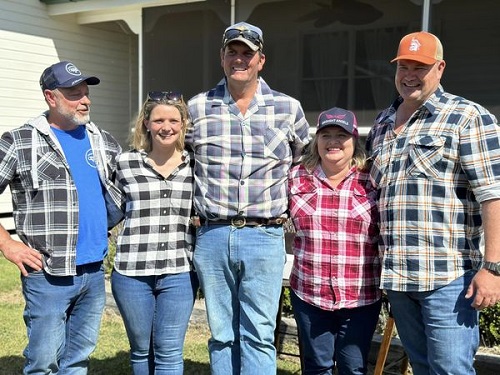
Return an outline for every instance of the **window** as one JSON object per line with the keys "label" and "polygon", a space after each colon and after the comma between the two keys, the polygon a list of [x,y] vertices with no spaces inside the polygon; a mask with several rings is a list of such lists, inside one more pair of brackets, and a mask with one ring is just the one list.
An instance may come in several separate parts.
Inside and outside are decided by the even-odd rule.
{"label": "window", "polygon": [[406,34],[409,29],[405,26],[363,30],[348,30],[323,33],[309,34],[303,35],[303,56],[302,67],[301,100],[305,111],[318,111],[335,106],[358,110],[374,110],[384,108],[396,95],[394,83],[394,68],[389,61],[395,56],[397,46],[402,36]]}

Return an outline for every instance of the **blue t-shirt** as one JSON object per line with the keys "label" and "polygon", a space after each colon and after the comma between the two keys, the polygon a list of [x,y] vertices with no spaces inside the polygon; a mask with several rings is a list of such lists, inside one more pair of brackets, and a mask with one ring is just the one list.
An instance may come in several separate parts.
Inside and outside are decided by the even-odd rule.
{"label": "blue t-shirt", "polygon": [[60,143],[70,167],[70,171],[77,189],[79,205],[79,229],[76,250],[76,264],[81,265],[98,261],[102,261],[107,251],[108,242],[107,233],[107,215],[103,188],[100,181],[91,146],[85,126],[82,126],[70,131],[64,131],[56,128],[52,128]]}

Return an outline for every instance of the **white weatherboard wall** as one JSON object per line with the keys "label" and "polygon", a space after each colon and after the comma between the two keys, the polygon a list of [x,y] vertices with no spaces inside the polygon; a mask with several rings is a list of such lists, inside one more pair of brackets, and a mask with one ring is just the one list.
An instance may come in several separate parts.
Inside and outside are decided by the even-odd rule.
{"label": "white weatherboard wall", "polygon": [[[91,117],[96,124],[109,131],[125,146],[131,119],[136,114],[137,102],[137,36],[127,33],[115,23],[107,23],[91,25],[78,25],[73,17],[51,18],[47,15],[46,5],[36,0],[0,0],[0,134],[21,125],[28,119],[36,116],[47,109],[38,82],[41,73],[47,66],[62,60],[70,60],[85,73],[97,75],[101,80],[101,85],[91,87],[90,93],[92,102]],[[0,212],[10,211],[10,195],[6,192],[0,196]]]}

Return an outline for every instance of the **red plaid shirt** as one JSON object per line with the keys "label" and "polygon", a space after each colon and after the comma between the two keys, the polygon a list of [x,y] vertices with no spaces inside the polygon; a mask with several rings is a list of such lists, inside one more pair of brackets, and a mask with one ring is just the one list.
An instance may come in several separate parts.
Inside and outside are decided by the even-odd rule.
{"label": "red plaid shirt", "polygon": [[381,292],[379,288],[380,264],[378,252],[379,231],[378,226],[377,193],[372,187],[367,173],[357,171],[354,167],[345,179],[335,188],[330,185],[322,169],[319,165],[310,173],[301,164],[290,171],[289,187],[291,216],[297,232],[295,238],[293,248],[295,257],[290,280],[290,284],[295,293],[304,301],[325,310],[335,310],[343,308],[352,308],[372,304],[381,298]]}

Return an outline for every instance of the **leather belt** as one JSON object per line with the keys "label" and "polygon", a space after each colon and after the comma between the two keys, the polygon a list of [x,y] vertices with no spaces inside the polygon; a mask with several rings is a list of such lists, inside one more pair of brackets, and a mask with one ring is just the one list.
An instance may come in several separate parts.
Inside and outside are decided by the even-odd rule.
{"label": "leather belt", "polygon": [[287,218],[281,218],[283,217],[266,219],[262,218],[234,217],[230,219],[212,220],[208,220],[204,218],[197,219],[194,217],[190,219],[193,226],[198,227],[204,225],[230,225],[237,228],[242,228],[246,226],[261,226],[278,225],[282,225],[286,222]]}

